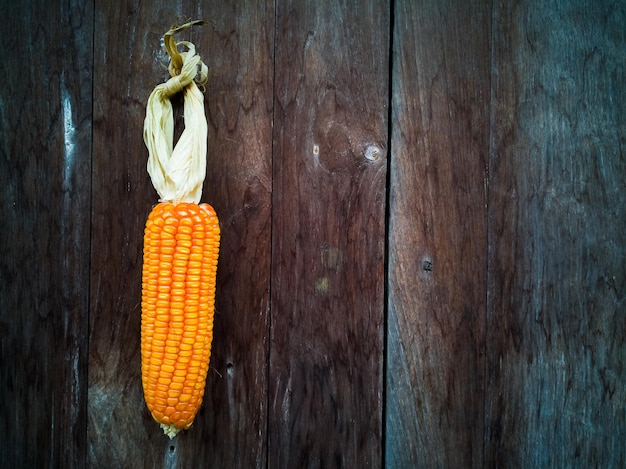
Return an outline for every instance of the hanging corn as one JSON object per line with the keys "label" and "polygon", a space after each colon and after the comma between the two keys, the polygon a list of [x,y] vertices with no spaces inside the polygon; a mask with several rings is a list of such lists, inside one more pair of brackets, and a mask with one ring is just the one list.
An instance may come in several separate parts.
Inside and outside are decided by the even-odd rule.
{"label": "hanging corn", "polygon": [[[220,236],[218,219],[211,205],[199,203],[206,170],[207,124],[204,112],[204,99],[198,85],[203,86],[207,79],[207,68],[196,53],[194,45],[188,41],[174,42],[174,34],[200,22],[193,22],[170,29],[164,36],[165,46],[170,58],[169,72],[172,78],[155,88],[149,97],[144,125],[144,140],[149,152],[147,169],[160,200],[150,213],[145,227],[142,278],[141,359],[142,379],[145,401],[152,416],[170,438],[191,426],[202,402],[210,357],[213,323],[216,274]],[[173,147],[174,122],[170,97],[182,91],[184,96],[184,129],[177,144]],[[188,50],[179,52],[180,45]]]}

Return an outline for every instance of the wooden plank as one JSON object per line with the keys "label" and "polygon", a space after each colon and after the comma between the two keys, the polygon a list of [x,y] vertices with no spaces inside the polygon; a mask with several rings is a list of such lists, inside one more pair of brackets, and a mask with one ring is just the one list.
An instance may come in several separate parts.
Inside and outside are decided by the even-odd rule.
{"label": "wooden plank", "polygon": [[268,344],[269,338],[272,126],[273,95],[274,1],[249,0],[234,2],[216,0],[204,5],[205,15],[214,25],[200,41],[206,53],[210,74],[206,95],[206,106],[209,123],[209,163],[204,192],[206,199],[214,205],[221,219],[222,237],[219,264],[212,369],[207,385],[210,390],[205,398],[205,412],[209,413],[199,444],[206,446],[204,460],[198,457],[196,467],[235,468],[266,468],[267,459]]}
{"label": "wooden plank", "polygon": [[624,151],[626,104],[626,39],[624,35],[626,8],[621,2],[569,0],[551,4],[529,0],[515,3],[497,2],[494,16],[493,153],[490,162],[490,247],[488,337],[488,393],[486,403],[486,464],[491,467],[596,467],[617,468],[626,466],[626,368],[625,302],[626,282],[626,155]]}
{"label": "wooden plank", "polygon": [[137,2],[127,1],[111,9],[107,2],[95,2],[95,44],[99,45],[94,51],[94,125],[93,160],[92,236],[90,290],[88,442],[88,465],[105,467],[131,467],[141,460],[145,467],[155,467],[169,455],[169,442],[165,442],[148,413],[143,398],[140,375],[140,308],[143,229],[148,212],[157,199],[146,171],[147,151],[143,142],[143,123],[146,101],[153,87],[168,75],[161,62],[166,58],[165,52],[158,49],[159,38],[177,15],[177,11],[152,3],[141,8]]}
{"label": "wooden plank", "polygon": [[277,1],[275,125],[273,175],[272,304],[270,364],[269,467],[379,467],[382,461],[382,407],[384,255],[388,77],[389,3],[368,1],[306,3]]}
{"label": "wooden plank", "polygon": [[478,467],[482,466],[486,287],[486,173],[489,127],[489,28],[491,12],[489,2],[408,0],[395,2],[390,187],[386,448],[386,467]]}
{"label": "wooden plank", "polygon": [[[127,2],[114,9],[99,3],[96,8],[97,42],[100,46],[95,57],[96,94],[94,132],[94,211],[90,344],[89,457],[92,464],[110,467],[130,467],[140,461],[148,467],[258,467],[266,464],[267,356],[269,294],[271,117],[272,97],[273,5],[269,2],[260,4],[249,1],[233,4],[184,2],[170,6],[163,2]],[[157,199],[146,172],[147,151],[141,138],[146,101],[153,87],[166,78],[165,54],[159,45],[160,36],[177,20],[191,16],[213,21],[212,25],[181,34],[179,39],[191,39],[211,71],[204,100],[209,122],[208,172],[202,199],[214,205],[222,224],[222,244],[219,265],[212,359],[203,406],[192,428],[170,441],[150,417],[143,400],[140,376],[140,276],[143,229],[148,212]],[[177,112],[177,126],[182,120],[182,112]]]}
{"label": "wooden plank", "polygon": [[1,31],[0,73],[2,77],[0,96],[0,198],[3,202],[4,217],[0,231],[0,342],[2,397],[0,429],[3,435],[0,456],[3,467],[84,467],[86,451],[86,390],[87,326],[89,247],[92,89],[91,85],[93,6],[91,1],[48,2],[44,1],[16,1],[3,5],[2,14],[6,22]]}

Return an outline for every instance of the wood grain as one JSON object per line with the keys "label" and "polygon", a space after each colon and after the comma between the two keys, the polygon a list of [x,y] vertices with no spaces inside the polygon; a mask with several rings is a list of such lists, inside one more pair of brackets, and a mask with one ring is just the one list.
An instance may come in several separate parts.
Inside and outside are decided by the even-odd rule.
{"label": "wood grain", "polygon": [[376,467],[382,462],[382,396],[384,255],[385,218],[384,214],[387,128],[389,3],[385,2],[308,3],[283,1],[277,3],[276,62],[273,180],[272,303],[270,363],[269,463],[271,467]]}
{"label": "wood grain", "polygon": [[488,370],[486,410],[486,464],[492,467],[624,467],[626,463],[626,368],[626,306],[623,299],[626,288],[626,156],[623,145],[626,138],[625,36],[626,8],[620,2],[568,0],[551,6],[535,1],[495,4],[493,44],[494,57],[492,157],[490,163],[489,237],[490,241],[488,336]]}
{"label": "wood grain", "polygon": [[143,142],[143,123],[146,101],[153,87],[168,76],[164,66],[166,55],[159,47],[159,38],[179,13],[172,8],[160,7],[155,3],[143,5],[131,0],[112,8],[100,3],[95,8],[95,42],[99,46],[94,52],[94,112],[92,240],[90,291],[88,461],[90,466],[109,467],[129,467],[141,460],[146,467],[154,467],[168,454],[169,446],[158,433],[159,429],[147,412],[143,398],[140,375],[140,304],[143,231],[146,217],[157,198],[146,171],[147,151]]}
{"label": "wood grain", "polygon": [[[96,55],[95,75],[98,79],[94,124],[94,198],[91,309],[89,422],[90,462],[104,467],[130,467],[140,460],[148,467],[264,467],[266,458],[267,363],[270,245],[270,186],[273,34],[274,16],[272,5],[240,2],[235,5],[184,2],[175,9],[162,2],[145,3],[129,2],[113,10],[101,4],[96,12],[97,42],[103,46]],[[192,40],[211,71],[204,102],[209,123],[208,166],[202,200],[215,205],[222,227],[212,359],[204,402],[192,428],[169,442],[145,408],[140,379],[140,277],[143,229],[147,213],[158,199],[146,172],[147,151],[141,138],[147,98],[153,87],[167,78],[165,53],[160,45],[160,36],[174,23],[191,17],[209,19],[212,24],[180,34],[179,39]],[[182,111],[177,109],[178,134],[182,128]]]}
{"label": "wood grain", "polygon": [[86,454],[87,338],[89,238],[91,150],[91,83],[93,14],[91,2],[72,1],[62,3],[15,1],[3,6],[2,12],[5,24],[0,33],[2,48],[0,55],[0,193],[4,214],[0,235],[0,379],[3,402],[0,406],[0,431],[3,435],[0,456],[2,467],[84,467]]}
{"label": "wood grain", "polygon": [[206,200],[213,204],[220,218],[222,235],[218,273],[218,282],[211,369],[207,383],[203,427],[193,429],[202,433],[198,443],[206,448],[189,447],[198,466],[221,468],[266,468],[267,449],[268,354],[270,291],[271,171],[272,145],[274,1],[247,0],[236,2],[215,1],[204,5],[203,17],[210,19],[214,26],[197,31],[210,68],[206,97],[206,107],[209,124],[209,143],[208,170],[203,192]]}
{"label": "wood grain", "polygon": [[400,1],[395,3],[393,66],[392,130],[390,184],[387,382],[385,467],[482,467],[486,288],[486,173],[489,127],[489,29],[491,11],[487,2],[445,1]]}
{"label": "wood grain", "polygon": [[[51,2],[17,0],[2,6],[6,25],[0,32],[0,197],[6,215],[0,227],[0,424],[0,465],[10,467],[594,467],[626,467],[626,163],[626,35],[626,6],[610,0],[516,1],[407,0],[326,2],[181,0],[176,2],[124,0],[115,4],[78,0]],[[216,207],[222,227],[213,351],[204,404],[193,427],[170,442],[149,415],[143,400],[140,376],[140,277],[144,220],[157,198],[146,171],[147,152],[142,137],[146,101],[154,86],[167,78],[166,57],[159,38],[174,23],[197,18],[212,22],[179,36],[193,41],[210,70],[204,102],[209,124],[209,156],[203,199]],[[182,130],[182,109],[176,111],[177,134]]]}

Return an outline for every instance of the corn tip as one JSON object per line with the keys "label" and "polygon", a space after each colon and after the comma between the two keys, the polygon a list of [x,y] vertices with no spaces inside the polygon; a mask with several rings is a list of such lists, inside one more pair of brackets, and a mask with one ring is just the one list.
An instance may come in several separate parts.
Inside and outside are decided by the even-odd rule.
{"label": "corn tip", "polygon": [[171,439],[173,439],[181,429],[176,427],[172,424],[165,424],[161,423],[160,425],[166,435]]}

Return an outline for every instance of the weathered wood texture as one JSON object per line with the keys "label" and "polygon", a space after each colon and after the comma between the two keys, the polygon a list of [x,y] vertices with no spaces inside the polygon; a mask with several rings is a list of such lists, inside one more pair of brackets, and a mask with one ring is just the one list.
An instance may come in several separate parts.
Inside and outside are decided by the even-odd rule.
{"label": "weathered wood texture", "polygon": [[489,102],[489,28],[491,11],[488,2],[474,1],[405,0],[395,3],[393,59],[390,194],[386,440],[386,463],[388,467],[482,467],[486,288],[486,171],[488,154]]}
{"label": "weathered wood texture", "polygon": [[[201,1],[41,2],[7,1],[2,10],[7,26],[0,33],[0,194],[5,216],[0,227],[0,405],[0,465],[11,467],[596,467],[626,467],[626,152],[626,7],[623,2],[571,0],[557,2],[428,0],[316,2],[239,0],[235,2]],[[203,199],[215,205],[222,227],[215,334],[205,402],[192,429],[169,441],[149,415],[143,400],[140,376],[140,276],[144,222],[157,197],[148,177],[142,131],[146,100],[154,86],[168,77],[160,37],[173,22],[205,17],[214,23],[180,35],[195,42],[210,71],[205,107],[209,124],[209,159]]]}
{"label": "weathered wood texture", "polygon": [[4,467],[80,467],[84,465],[86,438],[86,406],[87,308],[89,289],[89,215],[91,171],[92,7],[91,2],[74,1],[59,3],[40,1],[16,1],[3,4],[2,13],[5,22],[0,34],[2,49],[0,64],[0,196],[4,216],[0,230],[0,395],[0,431],[4,437],[0,449],[0,464]]}
{"label": "weathered wood texture", "polygon": [[489,196],[489,299],[487,339],[488,366],[486,412],[486,465],[493,467],[626,467],[626,452],[626,223],[626,42],[625,38],[626,6],[623,2],[573,0],[551,4],[531,0],[523,2],[496,2],[494,14],[492,124]]}
{"label": "weathered wood texture", "polygon": [[385,233],[385,189],[387,129],[389,5],[385,2],[362,1],[340,3],[283,1],[277,7],[273,190],[272,307],[270,362],[269,460],[271,467],[379,467],[382,451],[384,237]]}
{"label": "weathered wood texture", "polygon": [[[102,46],[96,52],[94,76],[99,77],[95,99],[94,146],[93,233],[89,385],[89,462],[100,467],[133,467],[140,460],[145,466],[226,467],[265,467],[267,412],[267,360],[270,247],[271,129],[274,13],[272,3],[242,2],[234,6],[219,2],[165,7],[165,2],[131,2],[110,9],[107,3],[96,7],[96,42]],[[141,389],[139,335],[141,246],[146,215],[158,199],[146,171],[147,152],[142,137],[145,103],[154,86],[167,78],[165,51],[159,46],[160,36],[185,13],[212,20],[213,24],[180,34],[180,39],[191,39],[210,70],[205,106],[209,123],[209,152],[202,200],[212,204],[220,217],[222,230],[212,357],[203,406],[192,429],[170,442],[146,410]],[[177,125],[182,126],[182,112],[178,113]]]}
{"label": "weathered wood texture", "polygon": [[88,465],[102,467],[128,467],[141,460],[147,468],[155,466],[168,455],[169,445],[157,432],[144,404],[140,376],[140,301],[143,228],[147,214],[157,199],[146,172],[147,153],[142,137],[146,101],[154,85],[168,75],[161,63],[166,57],[157,46],[165,25],[158,28],[152,26],[177,17],[174,9],[153,4],[140,8],[139,2],[129,1],[110,8],[106,2],[95,3],[95,28],[94,75],[96,79],[94,97],[93,188],[92,203],[92,241],[90,295],[88,439]]}
{"label": "weathered wood texture", "polygon": [[206,51],[207,61],[213,70],[207,92],[207,114],[211,131],[209,143],[211,163],[205,184],[206,199],[213,203],[220,217],[222,228],[222,239],[218,272],[218,291],[212,366],[215,370],[207,384],[212,389],[204,404],[214,415],[203,441],[210,442],[202,467],[266,467],[267,451],[267,404],[268,381],[267,360],[269,336],[271,192],[274,26],[274,1],[241,0],[233,5],[217,0],[205,6],[203,17],[210,18],[216,25],[201,43]]}
{"label": "weathered wood texture", "polygon": [[243,468],[266,467],[267,452],[268,348],[269,341],[271,192],[273,77],[274,1],[251,0],[230,4],[217,0],[205,6],[203,17],[211,18],[215,25],[201,40],[211,72],[207,93],[207,114],[210,126],[209,157],[210,164],[205,185],[206,200],[214,204],[221,220],[222,236],[218,274],[218,291],[211,366],[213,371],[207,385],[211,390],[205,399],[206,411],[213,415],[201,440],[207,448],[204,459],[198,459],[202,467],[239,467]]}

